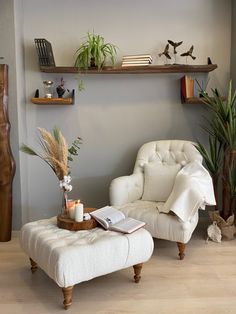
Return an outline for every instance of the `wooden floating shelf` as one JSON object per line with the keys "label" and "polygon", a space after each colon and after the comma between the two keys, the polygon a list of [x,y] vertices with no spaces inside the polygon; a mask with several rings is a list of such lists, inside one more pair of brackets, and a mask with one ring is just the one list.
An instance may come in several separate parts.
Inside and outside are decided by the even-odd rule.
{"label": "wooden floating shelf", "polygon": [[[190,97],[192,98],[187,98],[182,100],[182,103],[191,104],[205,104],[203,100],[203,98],[199,97]],[[221,97],[222,100],[226,100],[226,98],[225,97]]]}
{"label": "wooden floating shelf", "polygon": [[108,66],[104,67],[100,70],[95,68],[91,68],[86,70],[80,70],[76,67],[58,66],[53,67],[47,66],[41,66],[40,69],[41,72],[52,73],[72,73],[95,74],[134,74],[169,73],[196,73],[198,72],[207,73],[216,69],[217,65],[216,64],[204,65],[190,65],[175,64],[171,65],[159,65],[139,66],[125,67],[117,66],[111,67],[113,66]]}
{"label": "wooden floating shelf", "polygon": [[[35,97],[31,98],[31,102],[35,104],[44,105],[73,105],[74,103],[74,90],[72,90],[71,95],[71,97],[65,98],[45,98]],[[37,94],[37,91],[36,92]]]}
{"label": "wooden floating shelf", "polygon": [[31,102],[35,104],[40,104],[44,105],[53,104],[70,105],[74,104],[73,103],[73,99],[71,98],[31,98]]}

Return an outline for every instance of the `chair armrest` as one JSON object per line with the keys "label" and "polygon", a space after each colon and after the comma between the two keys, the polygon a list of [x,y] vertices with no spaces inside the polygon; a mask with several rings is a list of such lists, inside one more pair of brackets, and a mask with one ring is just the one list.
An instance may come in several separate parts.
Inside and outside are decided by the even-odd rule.
{"label": "chair armrest", "polygon": [[112,180],[110,187],[109,194],[110,192],[110,204],[115,206],[122,205],[126,203],[129,203],[134,201],[140,199],[143,193],[143,174],[141,173],[134,173],[133,175],[127,176],[118,177],[118,178]]}

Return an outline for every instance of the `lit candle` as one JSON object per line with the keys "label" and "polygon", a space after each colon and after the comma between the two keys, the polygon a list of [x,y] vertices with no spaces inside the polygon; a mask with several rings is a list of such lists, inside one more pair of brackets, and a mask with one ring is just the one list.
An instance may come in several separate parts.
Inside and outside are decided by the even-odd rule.
{"label": "lit candle", "polygon": [[72,206],[68,208],[69,215],[70,219],[73,219],[74,221],[75,217],[75,206],[72,207]]}
{"label": "lit candle", "polygon": [[75,221],[78,222],[82,222],[83,220],[83,210],[84,210],[83,206],[84,208],[83,204],[79,203],[77,205],[76,203],[75,210]]}

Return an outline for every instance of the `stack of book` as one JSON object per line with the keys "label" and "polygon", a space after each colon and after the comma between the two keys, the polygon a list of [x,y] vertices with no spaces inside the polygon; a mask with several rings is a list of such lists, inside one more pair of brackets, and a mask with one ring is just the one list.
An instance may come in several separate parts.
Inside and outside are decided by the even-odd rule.
{"label": "stack of book", "polygon": [[39,65],[42,66],[55,66],[55,62],[52,48],[51,43],[46,40],[47,39],[41,38],[35,38],[34,40],[38,56],[39,60]]}
{"label": "stack of book", "polygon": [[189,76],[186,75],[181,78],[181,97],[183,102],[187,99],[194,97],[194,79],[193,79]]}
{"label": "stack of book", "polygon": [[123,56],[122,63],[122,67],[140,66],[146,66],[151,65],[153,60],[151,55],[149,54],[144,54],[142,55],[131,55]]}

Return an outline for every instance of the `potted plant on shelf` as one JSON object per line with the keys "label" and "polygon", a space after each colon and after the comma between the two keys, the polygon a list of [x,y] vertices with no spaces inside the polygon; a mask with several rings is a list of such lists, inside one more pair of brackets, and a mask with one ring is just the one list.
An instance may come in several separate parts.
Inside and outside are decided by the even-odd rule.
{"label": "potted plant on shelf", "polygon": [[100,35],[95,34],[94,32],[92,33],[88,32],[86,40],[84,41],[76,52],[76,55],[75,66],[79,68],[80,69],[87,69],[91,67],[95,67],[99,70],[104,66],[107,58],[111,59],[112,65],[114,65],[117,52],[116,50],[116,46],[110,43],[105,43],[104,37]]}
{"label": "potted plant on shelf", "polygon": [[[208,169],[212,176],[217,203],[216,210],[210,214],[212,220],[216,221],[221,230],[222,234],[225,239],[230,239],[234,238],[235,231],[234,220],[234,212],[236,205],[236,104],[236,91],[232,94],[232,84],[230,81],[227,99],[222,98],[217,89],[213,90],[213,97],[209,97],[205,91],[201,92],[203,101],[208,107],[212,114],[211,119],[207,119],[207,126],[203,128],[205,129],[209,136],[209,150],[199,142],[197,143],[196,147],[202,155]],[[218,196],[221,192],[221,198]]]}

